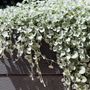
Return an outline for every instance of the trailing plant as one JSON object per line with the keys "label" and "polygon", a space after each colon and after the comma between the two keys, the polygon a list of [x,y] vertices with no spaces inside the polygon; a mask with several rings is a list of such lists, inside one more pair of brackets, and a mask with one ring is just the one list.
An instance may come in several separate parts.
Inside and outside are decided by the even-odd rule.
{"label": "trailing plant", "polygon": [[[85,1],[80,0],[80,2],[74,1],[55,0],[47,0],[37,1],[33,0],[27,1],[25,0],[21,3],[19,3],[15,6],[8,7],[5,9],[0,9],[0,53],[1,57],[5,57],[4,52],[5,50],[10,53],[11,56],[13,52],[13,50],[17,49],[18,50],[18,54],[16,59],[14,62],[24,54],[25,58],[31,63],[31,76],[33,80],[33,68],[36,67],[36,72],[38,73],[41,83],[45,84],[43,80],[42,76],[38,63],[39,62],[41,57],[45,59],[46,58],[40,51],[40,44],[42,40],[45,40],[50,45],[50,49],[57,53],[57,63],[53,60],[50,61],[56,63],[60,66],[59,67],[63,69],[63,77],[62,81],[65,87],[66,85],[67,89],[68,90],[70,90],[71,85],[73,89],[78,90],[90,90],[90,41],[90,8],[89,4]],[[32,51],[34,52],[34,56],[32,58]],[[52,65],[48,67],[52,68]],[[35,63],[33,61],[34,59]]]}

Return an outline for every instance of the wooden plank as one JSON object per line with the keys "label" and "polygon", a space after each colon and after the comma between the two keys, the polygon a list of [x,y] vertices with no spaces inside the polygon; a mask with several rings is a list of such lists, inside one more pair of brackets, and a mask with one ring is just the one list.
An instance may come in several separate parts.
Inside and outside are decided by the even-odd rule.
{"label": "wooden plank", "polygon": [[[13,60],[7,59],[3,60],[0,60],[0,74],[30,74],[30,65],[28,61],[26,60],[20,60],[15,63],[14,64]],[[49,70],[47,61],[43,60],[41,60],[40,65],[41,70],[43,74],[61,74],[62,72],[62,70],[57,67],[59,66],[55,65],[54,64],[54,69],[50,69]],[[34,73],[35,73],[35,72],[34,71]]]}
{"label": "wooden plank", "polygon": [[[0,62],[0,74],[30,74],[31,68],[31,66],[29,62],[28,63],[28,59],[27,61],[23,56],[22,54],[22,58],[19,60],[15,62],[15,58],[17,58],[17,52],[18,54],[17,50],[15,50],[13,51],[13,55],[12,56],[5,50],[4,52],[5,56],[3,58],[5,59],[1,59]],[[57,65],[54,63],[53,62],[54,69],[49,69],[48,66],[50,65],[52,58],[56,63],[57,59],[56,56],[56,52],[54,52],[51,50],[50,49],[49,43],[48,45],[43,39],[41,42],[40,50],[43,56],[44,56],[50,60],[47,60],[41,59],[39,63],[40,68],[42,73],[45,74],[61,74],[62,72],[61,68],[60,70],[58,66],[59,65]],[[32,56],[34,56],[34,52],[32,50]],[[36,70],[35,69],[33,73],[35,73]],[[34,60],[33,61],[34,63]]]}
{"label": "wooden plank", "polygon": [[43,87],[43,85],[38,81],[40,80],[36,79],[34,81],[30,80],[32,79],[26,76],[11,76],[9,77],[0,77],[0,90],[65,90],[62,83],[60,81],[62,77],[55,77],[51,76],[43,77],[46,85],[47,85],[47,87]]}

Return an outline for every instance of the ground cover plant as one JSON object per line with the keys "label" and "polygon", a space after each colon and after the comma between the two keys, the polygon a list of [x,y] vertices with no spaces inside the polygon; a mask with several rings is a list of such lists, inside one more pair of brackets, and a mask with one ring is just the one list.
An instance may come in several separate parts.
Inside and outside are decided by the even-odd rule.
{"label": "ground cover plant", "polygon": [[[70,90],[70,86],[71,87],[76,90],[90,90],[90,8],[89,3],[86,2],[81,0],[77,1],[53,0],[44,0],[40,1],[32,0],[25,0],[21,3],[17,3],[17,5],[15,6],[8,6],[4,9],[0,9],[0,53],[1,57],[5,57],[4,52],[5,51],[9,52],[12,56],[13,50],[17,49],[18,50],[18,54],[15,62],[19,60],[17,59],[22,56],[23,53],[25,57],[31,64],[31,76],[33,80],[33,68],[36,67],[36,72],[38,73],[40,81],[45,86],[40,69],[38,63],[39,62],[41,57],[45,59],[46,57],[40,51],[40,44],[43,39],[46,42],[50,45],[50,49],[56,52],[57,57],[57,61],[51,60],[51,62],[56,63],[57,63],[62,70],[63,68],[63,77],[62,81],[67,90]],[[32,51],[34,52],[34,56],[32,58]],[[51,64],[50,68],[54,68]],[[33,60],[35,61],[33,64]]]}

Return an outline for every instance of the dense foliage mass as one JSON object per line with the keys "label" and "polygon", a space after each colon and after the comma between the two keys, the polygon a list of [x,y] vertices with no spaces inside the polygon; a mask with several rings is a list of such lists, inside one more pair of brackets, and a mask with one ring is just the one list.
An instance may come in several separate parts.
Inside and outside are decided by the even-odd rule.
{"label": "dense foliage mass", "polygon": [[[41,83],[45,85],[43,80],[42,77],[38,63],[39,60],[41,55],[44,59],[46,57],[42,55],[40,51],[40,43],[43,38],[47,43],[49,43],[52,50],[56,52],[57,52],[57,62],[56,62],[59,66],[59,67],[63,69],[63,74],[64,78],[62,80],[64,84],[67,88],[67,90],[70,90],[70,86],[76,90],[90,90],[90,8],[89,4],[84,1],[76,2],[77,1],[68,2],[70,1],[54,0],[47,0],[37,1],[33,0],[31,1],[26,1],[28,2],[27,4],[25,0],[21,3],[19,3],[15,6],[9,7],[9,6],[5,9],[0,9],[0,55],[3,56],[4,52],[4,50],[7,50],[11,55],[14,49],[18,49],[18,53],[17,57],[19,58],[22,54],[24,54],[26,59],[28,59],[31,64],[32,69],[35,65],[37,67],[36,72],[39,74]],[[32,55],[31,53],[33,49],[35,56],[34,54],[33,60],[34,58],[35,62],[34,64],[32,60]],[[32,73],[31,72],[31,77],[33,77]],[[54,62],[53,59],[52,62]]]}

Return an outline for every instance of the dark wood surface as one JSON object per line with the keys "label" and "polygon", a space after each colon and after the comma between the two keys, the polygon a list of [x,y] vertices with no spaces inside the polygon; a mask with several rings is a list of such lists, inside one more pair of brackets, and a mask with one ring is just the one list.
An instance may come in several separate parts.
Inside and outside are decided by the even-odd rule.
{"label": "dark wood surface", "polygon": [[[14,63],[14,61],[10,59],[8,59],[2,60],[1,58],[0,63],[0,74],[30,74],[30,69],[31,71],[30,66],[30,65],[28,61],[26,60],[18,60],[18,61]],[[43,74],[62,74],[62,70],[60,69],[59,68],[57,65],[56,66],[55,64],[53,69],[51,69],[47,66],[49,65],[46,60],[41,60],[39,64],[41,71]]]}
{"label": "dark wood surface", "polygon": [[62,83],[61,82],[62,75],[60,69],[58,69],[58,67],[53,68],[55,69],[49,69],[46,63],[44,62],[42,62],[41,66],[40,66],[43,73],[43,77],[46,85],[48,86],[46,87],[44,87],[43,84],[41,84],[39,80],[36,78],[37,76],[35,78],[33,82],[29,76],[29,74],[30,74],[28,70],[29,66],[28,65],[28,69],[26,66],[27,66],[24,62],[20,61],[19,61],[17,65],[17,63],[13,63],[13,61],[9,59],[6,60],[0,60],[0,90],[65,90]]}
{"label": "dark wood surface", "polygon": [[48,87],[43,87],[43,85],[38,81],[40,80],[35,79],[34,81],[30,81],[32,80],[27,76],[11,76],[9,77],[0,77],[0,90],[64,90],[62,83],[60,81],[61,77],[53,76],[55,77],[51,76],[43,77],[45,82],[47,86]]}
{"label": "dark wood surface", "polygon": [[[46,85],[48,86],[46,87],[44,87],[43,84],[40,83],[39,79],[36,79],[37,75],[34,71],[33,74],[35,75],[35,79],[33,82],[30,77],[29,78],[31,68],[29,67],[31,66],[29,62],[27,62],[29,61],[25,59],[21,59],[16,62],[13,61],[16,59],[12,58],[13,59],[7,58],[3,58],[5,59],[0,59],[0,90],[65,90],[61,81],[62,76],[63,78],[62,74],[62,70],[57,66],[59,65],[53,64],[54,68],[55,69],[52,69],[48,68],[48,66],[50,63],[51,62],[43,59],[40,60],[39,64],[42,74],[44,80]],[[47,57],[47,58],[56,60],[56,56],[55,53],[48,49],[48,47],[46,48],[47,47],[43,45],[41,48],[41,53]],[[4,54],[8,57],[9,57],[9,54],[6,55],[7,54]]]}
{"label": "dark wood surface", "polygon": [[[63,78],[62,74],[62,70],[57,66],[59,65],[53,64],[54,68],[54,69],[47,68],[49,67],[47,66],[51,63],[46,60],[42,59],[41,59],[39,63],[39,64],[42,74],[44,80],[46,85],[48,86],[46,87],[44,87],[43,84],[40,83],[39,79],[36,79],[37,77],[37,75],[34,71],[33,73],[35,76],[35,80],[33,82],[30,77],[29,78],[31,68],[29,67],[31,66],[29,62],[27,62],[29,61],[25,59],[21,59],[16,62],[14,62],[14,57],[13,59],[7,58],[3,58],[5,59],[0,59],[0,90],[65,90],[65,89],[61,81],[62,76]],[[42,49],[41,50],[42,54],[46,56],[47,58],[56,60],[56,56],[55,53],[48,49],[48,46],[47,48],[43,48],[47,46],[45,46],[40,48]],[[7,55],[5,56],[10,56],[8,55]]]}

